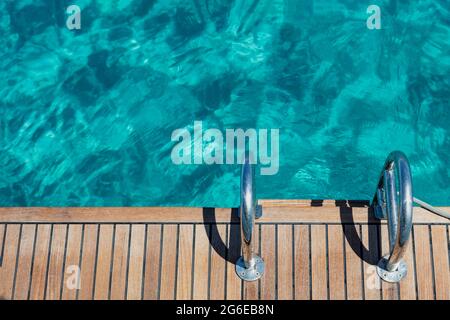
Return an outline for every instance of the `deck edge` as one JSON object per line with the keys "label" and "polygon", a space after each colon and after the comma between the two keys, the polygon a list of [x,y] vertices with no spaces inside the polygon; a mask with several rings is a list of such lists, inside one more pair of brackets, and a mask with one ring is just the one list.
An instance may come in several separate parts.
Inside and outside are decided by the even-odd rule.
{"label": "deck edge", "polygon": [[[54,207],[0,207],[0,223],[228,223],[239,222],[236,208],[209,208],[187,207]],[[306,206],[304,202],[292,203],[287,202],[283,204],[279,202],[261,202],[263,210],[263,217],[257,220],[257,223],[386,223],[386,221],[379,221],[374,217],[371,208],[364,206],[354,206],[343,203],[340,207],[329,203],[323,206]],[[434,223],[449,224],[450,220],[436,215],[420,207],[414,207],[413,223]],[[450,207],[441,209],[450,211]]]}

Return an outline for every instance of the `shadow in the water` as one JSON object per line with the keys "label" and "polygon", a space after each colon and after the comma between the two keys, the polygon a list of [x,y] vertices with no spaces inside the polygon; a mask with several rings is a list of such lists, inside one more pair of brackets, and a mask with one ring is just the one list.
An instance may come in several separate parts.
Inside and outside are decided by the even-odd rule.
{"label": "shadow in the water", "polygon": [[[220,257],[234,264],[240,256],[241,245],[240,228],[239,223],[234,223],[239,220],[237,220],[238,214],[238,209],[233,207],[230,219],[228,236],[228,244],[226,243],[227,239],[223,239],[219,233],[216,221],[215,208],[203,208],[203,219],[204,225],[208,235],[210,244]],[[210,227],[210,232],[206,229]]]}
{"label": "shadow in the water", "polygon": [[[341,221],[343,221],[342,226],[345,237],[353,251],[365,262],[372,265],[376,265],[378,262],[380,254],[379,244],[380,226],[379,224],[371,224],[373,221],[373,210],[370,206],[370,201],[336,200],[336,206],[339,207]],[[367,207],[369,211],[368,218],[368,248],[363,244],[361,230],[360,226],[354,224],[353,209],[356,207]]]}

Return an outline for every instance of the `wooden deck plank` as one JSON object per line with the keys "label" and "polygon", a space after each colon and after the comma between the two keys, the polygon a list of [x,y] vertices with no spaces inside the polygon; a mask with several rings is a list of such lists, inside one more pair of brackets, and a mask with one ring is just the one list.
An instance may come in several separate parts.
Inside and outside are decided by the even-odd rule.
{"label": "wooden deck plank", "polygon": [[[398,283],[392,283],[381,281],[382,295],[382,300],[395,300],[399,299],[399,287]],[[390,254],[389,233],[387,225],[380,225],[380,235],[379,244],[381,248],[381,256],[385,256]]]}
{"label": "wooden deck plank", "polygon": [[328,283],[327,260],[327,242],[326,225],[311,225],[311,267],[312,271],[311,275],[312,291],[312,299],[317,300],[327,300],[328,296],[327,283]]}
{"label": "wooden deck plank", "polygon": [[433,271],[432,264],[431,250],[430,246],[429,227],[425,225],[414,225],[414,236],[415,250],[416,264],[417,272],[416,272],[418,292],[418,298],[421,300],[430,300],[434,299]]}
{"label": "wooden deck plank", "polygon": [[97,247],[98,225],[89,224],[84,226],[84,234],[82,247],[81,270],[81,285],[80,289],[78,293],[77,299],[82,300],[93,300],[95,270],[95,266],[97,254]]}
{"label": "wooden deck plank", "polygon": [[[249,282],[244,282],[243,297],[244,300],[257,300],[259,299],[259,295],[260,281],[253,281]],[[259,237],[260,235],[258,226],[256,226],[254,232],[253,244],[253,248],[254,252],[258,255],[260,255],[259,244]]]}
{"label": "wooden deck plank", "polygon": [[158,299],[159,295],[160,287],[159,278],[160,280],[160,274],[161,260],[160,262],[162,235],[162,225],[148,225],[147,228],[146,262],[144,273],[144,300],[153,300]]}
{"label": "wooden deck plank", "polygon": [[6,234],[5,232],[6,226],[5,224],[0,224],[0,269],[2,265],[3,252],[4,248],[4,238]]}
{"label": "wooden deck plank", "polygon": [[266,300],[272,300],[276,298],[276,261],[274,253],[276,252],[275,229],[275,225],[261,225],[261,256],[264,260],[265,264],[265,273],[261,280],[261,299]]}
{"label": "wooden deck plank", "polygon": [[300,300],[307,300],[311,299],[311,291],[310,268],[310,229],[308,225],[294,225],[294,277],[295,295],[295,299]]}
{"label": "wooden deck plank", "polygon": [[242,300],[242,281],[237,276],[235,272],[235,263],[241,255],[240,238],[240,230],[238,224],[230,224],[228,227],[228,250],[226,270],[227,270],[227,278],[226,299],[231,300]]}
{"label": "wooden deck plank", "polygon": [[213,300],[223,300],[225,297],[225,290],[226,286],[225,282],[226,266],[227,244],[227,225],[223,224],[215,225],[211,226],[212,247],[211,254],[211,272],[210,279],[211,283],[210,288],[210,298]]}
{"label": "wooden deck plank", "polygon": [[115,229],[114,244],[113,261],[111,281],[110,300],[120,300],[125,299],[126,295],[127,274],[128,266],[129,245],[130,231],[130,225],[116,225]]}
{"label": "wooden deck plank", "polygon": [[146,233],[146,226],[144,225],[136,224],[131,226],[131,238],[129,260],[128,280],[127,295],[127,300],[142,300],[142,283],[144,264],[145,241]]}
{"label": "wooden deck plank", "polygon": [[68,226],[68,235],[66,251],[66,256],[64,264],[64,279],[62,285],[62,300],[76,300],[77,289],[81,285],[80,282],[81,278],[79,273],[80,269],[79,268],[81,251],[81,247],[83,226],[72,224]]}
{"label": "wooden deck plank", "polygon": [[195,254],[194,265],[193,292],[193,300],[204,299],[208,299],[209,295],[209,263],[210,247],[209,243],[210,225],[197,225],[195,229],[195,246],[194,250]]}
{"label": "wooden deck plank", "polygon": [[48,263],[50,248],[50,243],[52,236],[52,232],[53,226],[48,224],[42,224],[38,225],[37,232],[32,272],[30,287],[29,299],[34,300],[41,300],[45,298],[45,294],[47,278]]}
{"label": "wooden deck plank", "polygon": [[359,300],[363,299],[363,285],[361,280],[362,278],[362,264],[360,256],[361,256],[361,235],[359,225],[344,225],[346,241],[345,244],[346,266],[347,294],[347,299],[352,300]]}
{"label": "wooden deck plank", "polygon": [[437,300],[450,300],[450,277],[449,254],[449,242],[447,238],[447,233],[446,226],[442,225],[432,226],[431,227],[432,251],[433,253],[434,275],[435,279],[434,279],[436,295]]}
{"label": "wooden deck plank", "polygon": [[192,279],[193,257],[193,245],[194,229],[193,225],[180,225],[179,230],[178,250],[177,291],[176,298],[179,300],[188,300],[192,299]]}
{"label": "wooden deck plank", "polygon": [[20,225],[7,225],[5,232],[5,242],[3,250],[2,264],[0,268],[0,300],[8,300],[12,299],[13,284],[16,266],[18,249],[18,244],[20,239],[21,227]]}
{"label": "wooden deck plank", "polygon": [[[154,207],[100,208],[96,207],[62,208],[50,208],[29,207],[25,208],[0,208],[0,223],[18,223],[22,222],[31,223],[129,223],[204,223],[203,208],[177,207]],[[351,209],[352,215],[341,215],[341,206],[277,206],[262,204],[263,216],[255,222],[258,223],[318,223],[318,213],[320,217],[320,223],[378,223],[387,224],[386,220],[379,221],[375,219],[368,207],[345,207]],[[448,223],[448,219],[436,215],[422,208],[415,207],[414,210],[413,223]],[[234,214],[232,208],[216,208],[215,213],[215,219],[217,223],[240,222]],[[440,207],[440,209],[450,212],[450,207]]]}
{"label": "wooden deck plank", "polygon": [[97,300],[108,300],[109,297],[111,272],[113,250],[113,246],[114,226],[111,224],[104,224],[99,226],[98,250],[97,257],[97,261],[95,274],[94,299]]}
{"label": "wooden deck plank", "polygon": [[48,270],[47,288],[46,291],[45,296],[47,300],[59,300],[61,297],[61,286],[63,275],[64,256],[65,252],[65,246],[67,234],[67,225],[59,224],[53,226],[53,232],[51,246],[51,252]]}
{"label": "wooden deck plank", "polygon": [[175,298],[175,280],[176,268],[177,234],[177,225],[164,225],[163,231],[162,256],[162,261],[160,279],[160,299],[165,300],[171,300]]}
{"label": "wooden deck plank", "polygon": [[381,257],[380,256],[378,242],[379,242],[378,235],[378,225],[362,225],[361,228],[362,241],[363,261],[363,276],[364,296],[366,300],[381,300],[381,282],[382,280],[378,277],[376,269],[377,264]]}
{"label": "wooden deck plank", "polygon": [[329,287],[330,300],[344,300],[346,295],[345,294],[345,279],[344,256],[343,252],[344,246],[344,238],[342,228],[342,226],[338,225],[328,225],[328,237],[329,273]]}
{"label": "wooden deck plank", "polygon": [[37,225],[32,224],[22,225],[22,231],[19,246],[18,260],[17,261],[16,278],[14,290],[14,300],[24,300],[28,299],[28,295],[30,286],[31,273],[32,267],[34,246],[35,242],[35,236]]}
{"label": "wooden deck plank", "polygon": [[416,279],[414,259],[413,244],[412,233],[409,242],[404,258],[403,258],[407,266],[407,274],[397,286],[396,286],[399,292],[399,296],[400,300],[415,300],[417,296],[416,291]]}
{"label": "wooden deck plank", "polygon": [[293,262],[293,248],[292,225],[278,225],[277,249],[277,253],[278,295],[278,300],[286,300],[293,299]]}

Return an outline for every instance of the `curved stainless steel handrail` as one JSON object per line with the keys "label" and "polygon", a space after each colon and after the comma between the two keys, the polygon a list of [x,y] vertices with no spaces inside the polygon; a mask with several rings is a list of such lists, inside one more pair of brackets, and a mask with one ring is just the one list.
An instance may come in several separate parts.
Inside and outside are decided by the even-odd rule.
{"label": "curved stainless steel handrail", "polygon": [[375,216],[379,219],[388,219],[389,240],[391,251],[389,255],[383,257],[378,264],[377,270],[380,277],[384,280],[390,282],[398,282],[406,275],[407,271],[406,263],[402,259],[405,253],[411,233],[413,209],[412,182],[410,166],[406,156],[401,151],[394,151],[388,157],[383,168],[374,199],[372,205],[375,211]]}
{"label": "curved stainless steel handrail", "polygon": [[240,196],[241,200],[240,207],[240,227],[241,239],[242,255],[238,260],[236,264],[236,272],[241,279],[248,281],[253,281],[258,279],[264,274],[264,263],[261,257],[253,252],[253,240],[255,225],[255,219],[257,216],[257,205],[254,187],[255,176],[253,166],[248,156],[246,156],[242,167]]}

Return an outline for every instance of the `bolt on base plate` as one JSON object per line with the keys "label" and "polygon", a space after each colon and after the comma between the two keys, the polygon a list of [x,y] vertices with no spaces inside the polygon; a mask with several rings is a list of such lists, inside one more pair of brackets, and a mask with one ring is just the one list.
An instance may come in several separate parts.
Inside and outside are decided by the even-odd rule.
{"label": "bolt on base plate", "polygon": [[380,278],[387,282],[389,282],[393,283],[401,281],[407,274],[407,267],[406,263],[402,260],[399,264],[397,270],[392,271],[388,271],[386,267],[389,259],[389,255],[385,255],[378,263],[377,268],[377,272]]}
{"label": "bolt on base plate", "polygon": [[238,276],[242,279],[246,281],[254,281],[259,279],[263,275],[265,268],[264,262],[261,257],[255,255],[254,260],[255,258],[255,263],[252,267],[248,268],[245,267],[245,263],[244,262],[243,257],[240,257],[236,263],[235,270]]}

